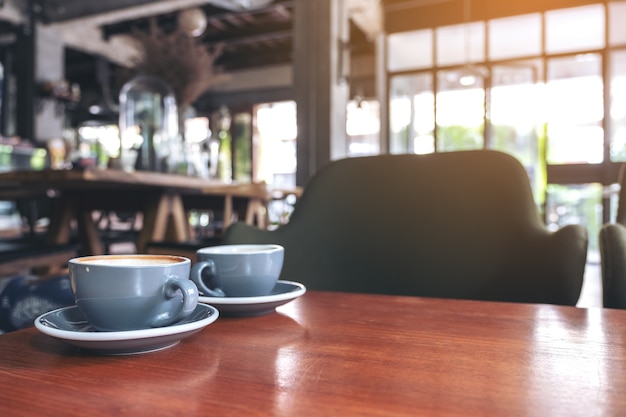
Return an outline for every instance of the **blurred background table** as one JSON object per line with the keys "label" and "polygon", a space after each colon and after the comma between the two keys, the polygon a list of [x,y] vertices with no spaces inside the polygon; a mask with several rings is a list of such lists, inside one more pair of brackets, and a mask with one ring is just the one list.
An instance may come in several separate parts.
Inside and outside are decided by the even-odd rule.
{"label": "blurred background table", "polygon": [[265,217],[264,210],[270,197],[265,184],[253,183],[223,183],[194,177],[142,171],[130,172],[92,167],[82,169],[27,171],[16,170],[0,174],[0,200],[39,198],[55,198],[55,203],[46,232],[48,243],[56,245],[68,243],[75,224],[83,254],[101,254],[106,252],[94,212],[124,211],[141,213],[142,221],[135,241],[137,252],[143,252],[148,242],[159,242],[164,241],[183,242],[189,239],[190,230],[187,213],[191,208],[210,209],[222,212],[224,229],[236,218],[265,228]]}

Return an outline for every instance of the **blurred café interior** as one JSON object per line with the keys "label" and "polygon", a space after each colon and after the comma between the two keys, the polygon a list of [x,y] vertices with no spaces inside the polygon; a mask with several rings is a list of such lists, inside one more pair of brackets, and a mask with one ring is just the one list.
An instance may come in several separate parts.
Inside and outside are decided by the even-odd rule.
{"label": "blurred caf\u00e9 interior", "polygon": [[[215,238],[232,221],[245,221],[268,229],[286,222],[307,181],[328,162],[342,158],[382,154],[416,154],[492,148],[514,155],[527,170],[537,205],[548,227],[554,230],[569,223],[585,224],[589,232],[589,267],[599,271],[597,234],[602,224],[616,219],[620,164],[626,160],[626,68],[626,1],[572,0],[161,0],[4,0],[0,2],[0,169],[4,174],[53,168],[44,188],[34,176],[23,180],[6,176],[0,190],[0,231],[10,260],[15,255],[9,239],[35,235],[54,226],[50,208],[60,195],[72,195],[66,206],[87,208],[100,242],[85,230],[77,246],[65,247],[61,259],[72,253],[152,250],[173,234],[179,240]],[[156,188],[144,172],[190,178],[167,187],[202,189],[204,182],[225,186],[214,194],[198,192],[156,200],[154,206],[183,207],[184,217],[150,235],[141,232],[143,221],[158,222],[162,212],[149,213],[105,204],[88,206],[79,187],[96,180],[103,184],[91,198],[95,200],[116,182],[114,170],[137,173],[133,181]],[[130,190],[118,199],[143,200],[154,195]],[[48,243],[71,242],[72,230],[62,230]],[[242,191],[238,186],[260,184],[264,188]],[[64,191],[62,183],[77,182]],[[150,127],[139,125],[150,118]]]}

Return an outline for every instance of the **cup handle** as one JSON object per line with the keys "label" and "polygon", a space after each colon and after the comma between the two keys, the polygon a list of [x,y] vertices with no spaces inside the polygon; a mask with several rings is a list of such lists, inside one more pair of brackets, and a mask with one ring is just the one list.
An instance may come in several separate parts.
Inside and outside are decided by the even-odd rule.
{"label": "cup handle", "polygon": [[181,306],[176,313],[163,317],[159,317],[153,324],[154,327],[160,327],[169,325],[178,322],[192,313],[197,306],[199,293],[195,284],[191,281],[187,279],[181,279],[176,276],[171,276],[165,283],[164,293],[166,298],[170,299],[176,296],[179,290],[182,293],[183,301]]}
{"label": "cup handle", "polygon": [[[219,288],[221,283],[219,277],[216,272],[216,264],[211,260],[206,260],[208,261],[199,262],[193,265],[191,269],[190,276],[191,281],[193,281],[203,295],[215,297],[225,297],[225,293]],[[205,278],[208,282],[208,286],[205,280]],[[204,273],[204,279],[202,278]]]}

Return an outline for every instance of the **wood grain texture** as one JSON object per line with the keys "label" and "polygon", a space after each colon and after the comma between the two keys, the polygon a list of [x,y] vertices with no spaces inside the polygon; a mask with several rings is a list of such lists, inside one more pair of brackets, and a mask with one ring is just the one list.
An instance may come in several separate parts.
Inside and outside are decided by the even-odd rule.
{"label": "wood grain texture", "polygon": [[95,356],[30,329],[0,336],[0,416],[116,415],[151,416],[269,416],[613,416],[626,415],[626,311],[551,306],[316,292],[312,292],[278,309],[278,313],[252,318],[223,318],[169,350],[142,355],[115,357]]}

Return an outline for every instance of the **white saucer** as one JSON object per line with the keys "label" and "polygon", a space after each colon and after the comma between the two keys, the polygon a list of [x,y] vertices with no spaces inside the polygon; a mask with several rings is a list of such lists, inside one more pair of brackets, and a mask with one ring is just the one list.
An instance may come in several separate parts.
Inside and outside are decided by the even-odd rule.
{"label": "white saucer", "polygon": [[176,324],[164,327],[127,331],[101,332],[93,328],[85,319],[81,311],[75,306],[66,307],[51,311],[40,316],[34,322],[36,328],[43,333],[75,346],[81,347],[97,353],[111,355],[119,355],[145,353],[165,349],[178,344],[181,340],[198,332],[205,327],[217,320],[219,313],[214,307],[203,304],[198,304],[195,310],[187,317]]}
{"label": "white saucer", "polygon": [[223,316],[255,316],[267,314],[273,312],[277,307],[293,300],[305,294],[306,290],[304,285],[296,282],[279,280],[270,294],[266,296],[242,297],[210,297],[200,296],[199,301],[205,303],[210,304],[218,309]]}

